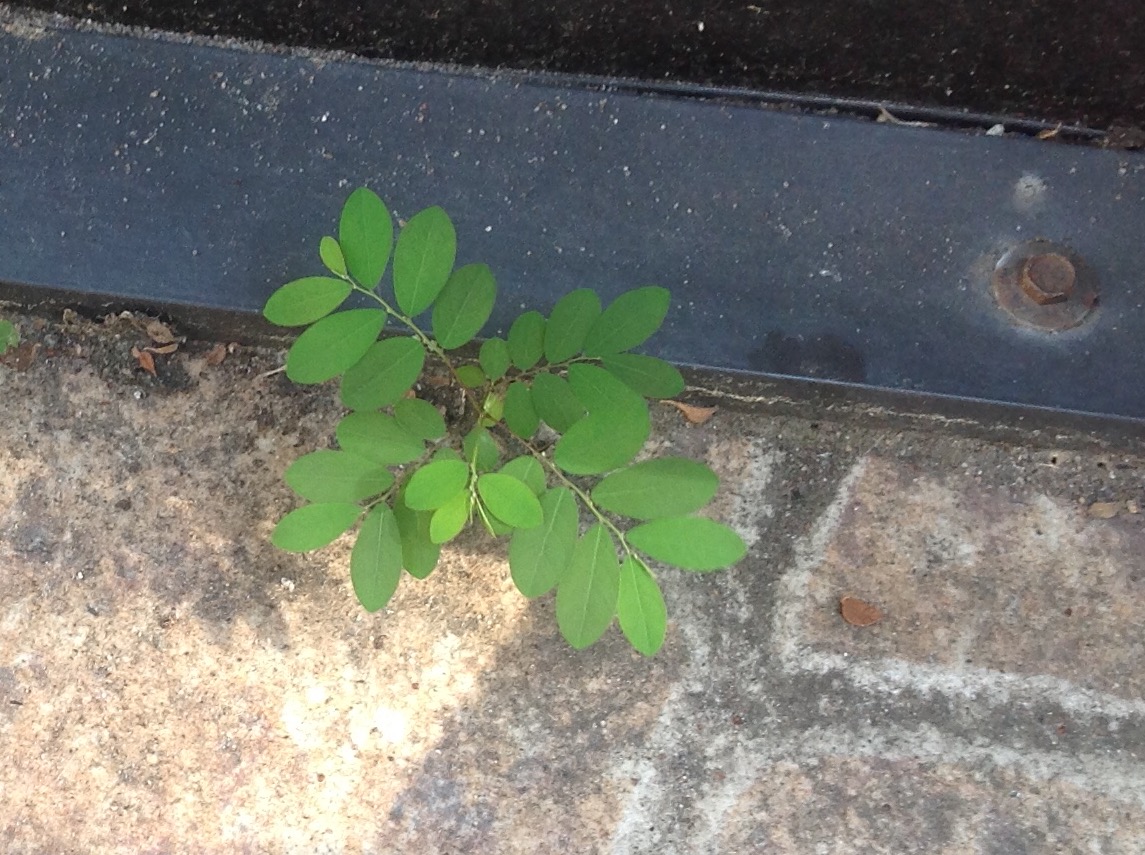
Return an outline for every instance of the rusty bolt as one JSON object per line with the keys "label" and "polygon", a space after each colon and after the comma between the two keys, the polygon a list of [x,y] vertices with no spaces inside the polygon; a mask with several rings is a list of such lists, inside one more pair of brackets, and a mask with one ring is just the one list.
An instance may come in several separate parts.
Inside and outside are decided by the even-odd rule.
{"label": "rusty bolt", "polygon": [[1022,291],[1032,300],[1039,305],[1049,305],[1065,302],[1073,291],[1076,277],[1074,265],[1065,256],[1055,252],[1047,252],[1033,255],[1026,259],[1022,265],[1019,280]]}
{"label": "rusty bolt", "polygon": [[997,262],[991,277],[991,288],[998,305],[1021,324],[1049,332],[1058,332],[1078,326],[1093,312],[1098,302],[1098,282],[1095,274],[1083,258],[1066,245],[1041,238],[1019,243],[1007,250]]}

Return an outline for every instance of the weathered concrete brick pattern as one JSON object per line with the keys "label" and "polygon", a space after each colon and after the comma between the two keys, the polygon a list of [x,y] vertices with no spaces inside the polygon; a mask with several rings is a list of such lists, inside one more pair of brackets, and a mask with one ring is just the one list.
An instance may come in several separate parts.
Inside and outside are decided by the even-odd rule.
{"label": "weathered concrete brick pattern", "polygon": [[[1128,454],[995,445],[943,432],[899,432],[879,422],[736,415],[724,408],[704,426],[688,426],[663,407],[649,451],[705,458],[725,479],[713,511],[736,525],[751,545],[749,560],[730,574],[660,574],[672,616],[668,644],[651,662],[633,654],[615,629],[590,651],[573,652],[556,637],[551,599],[525,602],[512,590],[500,547],[479,536],[463,538],[426,583],[406,579],[391,609],[370,617],[353,605],[346,573],[348,543],[303,558],[275,552],[265,538],[291,499],[279,476],[294,456],[325,443],[339,412],[325,390],[296,390],[275,374],[276,354],[241,352],[212,367],[195,344],[163,362],[159,381],[132,370],[130,330],[74,326],[36,331],[46,345],[25,371],[0,371],[0,728],[0,850],[15,853],[395,853],[1130,853],[1145,853],[1145,702],[1141,672],[1145,524],[1125,503],[1142,500],[1142,458]],[[864,629],[843,622],[837,603],[847,593],[878,606],[885,618]],[[1085,513],[1094,499],[1120,503],[1112,520]]]}

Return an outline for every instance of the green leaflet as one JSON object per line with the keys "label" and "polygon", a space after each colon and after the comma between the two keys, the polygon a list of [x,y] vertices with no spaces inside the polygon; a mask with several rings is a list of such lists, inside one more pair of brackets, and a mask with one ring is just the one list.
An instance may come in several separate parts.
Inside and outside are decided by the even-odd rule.
{"label": "green leaflet", "polygon": [[464,492],[469,482],[469,468],[464,462],[457,460],[437,460],[426,465],[415,472],[406,485],[404,493],[406,504],[410,509],[424,511],[437,510]]}
{"label": "green leaflet", "polygon": [[575,649],[583,649],[595,642],[608,628],[616,611],[619,589],[619,568],[612,539],[604,526],[598,523],[592,526],[575,545],[568,565],[558,584],[556,602],[556,614],[561,634]]}
{"label": "green leaflet", "polygon": [[289,552],[305,552],[324,547],[335,540],[355,523],[362,512],[358,505],[346,503],[321,503],[306,505],[289,513],[278,522],[270,538],[275,546]]}
{"label": "green leaflet", "polygon": [[543,371],[534,378],[531,388],[532,402],[539,418],[558,433],[564,433],[585,415],[585,409],[567,382],[562,378]]}
{"label": "green leaflet", "polygon": [[471,364],[460,365],[456,370],[456,374],[459,381],[465,386],[472,389],[476,389],[482,386],[487,381],[484,373],[480,366]]}
{"label": "green leaflet", "polygon": [[453,268],[456,254],[456,234],[452,223],[444,210],[435,206],[416,213],[400,232],[395,248],[392,273],[395,297],[400,309],[411,317],[417,316],[431,305],[444,288]]}
{"label": "green leaflet", "polygon": [[672,517],[658,519],[636,526],[625,535],[629,545],[655,559],[687,570],[708,571],[729,567],[742,559],[746,553],[746,546],[739,535],[723,524],[701,517]]}
{"label": "green leaflet", "polygon": [[488,472],[497,468],[500,461],[500,449],[495,440],[486,428],[478,426],[469,432],[463,440],[463,451],[466,460],[472,462],[477,472]]}
{"label": "green leaflet", "polygon": [[511,363],[508,346],[505,340],[498,338],[491,338],[482,343],[479,353],[479,364],[490,381],[495,381],[504,376]]}
{"label": "green leaflet", "polygon": [[539,418],[534,407],[529,387],[525,383],[515,382],[508,386],[505,394],[503,416],[506,426],[519,437],[526,440],[533,436],[539,425]]}
{"label": "green leaflet", "polygon": [[631,388],[646,397],[663,399],[674,397],[684,391],[685,382],[679,371],[672,365],[658,358],[644,355],[623,353],[602,358],[603,367]]}
{"label": "green leaflet", "polygon": [[487,509],[500,520],[515,529],[529,529],[540,525],[543,518],[542,507],[532,489],[522,481],[508,474],[500,473],[486,473],[478,477],[477,484],[477,492]]}
{"label": "green leaflet", "polygon": [[344,417],[336,427],[336,436],[342,449],[377,464],[385,466],[405,464],[418,459],[425,453],[424,441],[404,428],[393,417],[377,412],[366,411],[352,413]]}
{"label": "green leaflet", "polygon": [[670,305],[670,294],[666,289],[655,286],[647,286],[623,293],[607,307],[590,329],[584,341],[584,354],[591,356],[601,356],[625,351],[642,343],[660,328]]}
{"label": "green leaflet", "polygon": [[489,427],[501,420],[504,413],[505,403],[505,398],[503,394],[494,391],[489,393],[482,404],[482,413],[483,417],[480,422],[483,427]]}
{"label": "green leaflet", "polygon": [[471,505],[471,495],[465,491],[457,494],[435,511],[431,519],[429,529],[430,540],[435,544],[442,544],[456,537],[468,522]]}
{"label": "green leaflet", "polygon": [[20,339],[18,330],[13,323],[7,320],[0,320],[0,354],[5,353],[9,348],[14,347],[18,344]]}
{"label": "green leaflet", "polygon": [[430,525],[433,513],[414,511],[405,504],[404,493],[400,493],[394,504],[394,513],[401,539],[403,566],[410,575],[420,579],[427,578],[436,566],[440,555],[440,546],[432,542],[430,535]]}
{"label": "green leaflet", "polygon": [[512,325],[508,336],[507,345],[513,365],[520,370],[527,370],[533,367],[543,355],[546,323],[544,317],[536,311],[528,311],[519,316]]}
{"label": "green leaflet", "polygon": [[444,419],[436,407],[424,400],[417,398],[404,398],[396,403],[393,408],[395,420],[400,427],[410,434],[424,440],[436,440],[445,436],[446,430]]}
{"label": "green leaflet", "polygon": [[601,303],[596,293],[589,289],[578,289],[562,297],[553,308],[545,328],[544,341],[544,356],[549,363],[563,362],[580,352],[590,329],[601,315]]}
{"label": "green leaflet", "polygon": [[596,366],[578,363],[569,367],[569,382],[578,399],[585,405],[588,415],[571,426],[554,448],[553,460],[559,467],[572,474],[599,474],[623,466],[640,451],[650,432],[650,419],[645,399],[603,369]]}
{"label": "green leaflet", "polygon": [[299,384],[315,384],[329,380],[353,366],[368,351],[380,332],[385,321],[385,312],[379,309],[353,309],[333,314],[318,321],[303,332],[288,351],[286,362],[286,375]]}
{"label": "green leaflet", "polygon": [[313,276],[295,280],[282,286],[271,294],[263,309],[264,317],[273,324],[286,327],[307,325],[324,318],[340,306],[352,291],[351,283],[329,277]]}
{"label": "green leaflet", "polygon": [[348,274],[345,259],[340,246],[335,238],[325,235],[320,241],[319,254],[322,262],[335,276],[344,277]]}
{"label": "green leaflet", "polygon": [[346,407],[354,410],[375,409],[392,404],[400,399],[413,385],[421,374],[426,356],[425,348],[417,339],[410,337],[393,337],[372,344],[361,359],[345,371],[341,384],[341,400]]}
{"label": "green leaflet", "polygon": [[577,500],[566,487],[556,487],[547,491],[540,501],[543,514],[542,524],[534,528],[514,531],[509,548],[509,561],[512,579],[520,592],[530,598],[540,596],[553,588],[561,577],[571,557],[576,540],[578,524]]}
{"label": "green leaflet", "polygon": [[461,346],[472,340],[486,323],[492,311],[496,296],[496,285],[492,273],[486,264],[471,264],[460,268],[451,275],[436,301],[432,315],[432,326],[435,338],[443,349],[450,350]]}
{"label": "green leaflet", "polygon": [[592,489],[591,496],[598,506],[609,511],[638,519],[651,519],[670,516],[681,516],[699,509],[709,502],[718,488],[718,477],[707,466],[689,459],[678,457],[666,457],[641,462],[609,474]]}
{"label": "green leaflet", "polygon": [[372,463],[360,457],[342,451],[318,450],[295,460],[284,474],[284,480],[299,496],[313,502],[326,503],[353,503],[381,494],[394,484],[394,477],[386,468]]}
{"label": "green leaflet", "polygon": [[636,556],[630,556],[621,564],[617,608],[617,615],[620,627],[625,636],[636,650],[646,656],[654,655],[662,645],[666,634],[667,611],[660,589],[647,567]]}
{"label": "green leaflet", "polygon": [[500,469],[501,473],[512,476],[525,483],[532,491],[538,497],[545,492],[546,480],[544,469],[538,461],[530,455],[523,455],[509,461]]}
{"label": "green leaflet", "polygon": [[393,242],[393,228],[392,219],[386,207],[379,197],[367,188],[358,188],[348,197],[341,214],[339,226],[339,241],[348,271],[359,283],[369,289],[375,288],[380,281],[388,262]]}
{"label": "green leaflet", "polygon": [[385,606],[396,591],[402,568],[402,545],[399,529],[393,511],[383,504],[376,507],[367,515],[361,526],[351,554],[351,581],[358,600],[367,612],[374,612]]}

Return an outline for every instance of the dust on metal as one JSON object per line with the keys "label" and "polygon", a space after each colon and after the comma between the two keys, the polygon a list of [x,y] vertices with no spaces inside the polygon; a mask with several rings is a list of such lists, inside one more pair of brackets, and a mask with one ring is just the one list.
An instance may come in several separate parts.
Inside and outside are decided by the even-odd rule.
{"label": "dust on metal", "polygon": [[1097,279],[1091,268],[1072,249],[1054,242],[1040,239],[1022,243],[1008,250],[998,262],[991,277],[993,294],[999,306],[1018,322],[1044,331],[1057,332],[1078,326],[1091,314],[1098,301]]}

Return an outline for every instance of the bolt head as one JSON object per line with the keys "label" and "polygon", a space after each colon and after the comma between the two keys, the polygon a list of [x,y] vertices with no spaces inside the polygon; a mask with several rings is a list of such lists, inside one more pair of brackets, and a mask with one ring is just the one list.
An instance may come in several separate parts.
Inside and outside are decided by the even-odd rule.
{"label": "bolt head", "polygon": [[1065,302],[1073,291],[1076,279],[1076,271],[1071,261],[1063,255],[1055,252],[1047,252],[1033,255],[1026,259],[1022,265],[1019,280],[1020,287],[1027,297],[1039,305],[1048,305]]}

